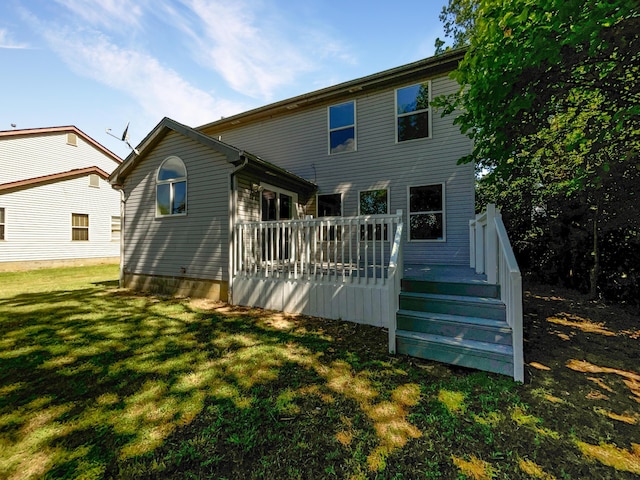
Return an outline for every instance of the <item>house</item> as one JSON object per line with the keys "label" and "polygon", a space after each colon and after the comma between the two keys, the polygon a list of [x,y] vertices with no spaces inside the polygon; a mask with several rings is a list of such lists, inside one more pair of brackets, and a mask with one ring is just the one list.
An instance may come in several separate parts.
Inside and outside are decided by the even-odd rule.
{"label": "house", "polygon": [[118,261],[120,254],[120,193],[112,189],[108,181],[109,175],[123,160],[73,125],[47,128],[23,129],[0,132],[0,270],[45,266]]}
{"label": "house", "polygon": [[[204,296],[229,302],[370,324],[389,328],[389,351],[425,355],[424,339],[440,335],[420,331],[426,293],[421,291],[436,273],[472,275],[471,283],[488,283],[469,267],[477,263],[476,271],[484,273],[486,255],[494,260],[493,247],[476,247],[484,233],[470,235],[470,220],[480,225],[474,218],[474,165],[456,163],[472,149],[471,141],[460,133],[451,116],[441,117],[428,103],[436,96],[457,91],[457,85],[449,76],[465,52],[455,51],[268,105],[192,129],[165,117],[138,146],[139,155],[131,154],[112,174],[109,181],[122,191],[124,206],[121,282],[124,287],[193,296]],[[476,344],[444,346],[447,352],[436,359],[512,374],[514,370],[513,352],[502,347],[512,341],[511,327],[505,323],[505,303],[493,297],[489,314],[496,317],[464,330],[483,330],[479,335],[463,333],[478,344],[492,336],[489,359],[479,361],[465,352]],[[470,306],[461,307],[457,317],[438,320],[448,332]],[[453,315],[455,308],[445,305],[438,307]],[[500,289],[493,288],[485,295],[495,297]],[[495,235],[482,245],[496,245]],[[497,231],[484,227],[477,232]]]}

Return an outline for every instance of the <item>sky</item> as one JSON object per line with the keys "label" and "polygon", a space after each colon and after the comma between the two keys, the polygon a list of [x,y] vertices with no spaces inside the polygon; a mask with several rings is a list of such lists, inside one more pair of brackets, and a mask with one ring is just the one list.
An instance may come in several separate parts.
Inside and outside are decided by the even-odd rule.
{"label": "sky", "polygon": [[0,0],[0,130],[4,130],[73,125],[124,159],[130,152],[125,143],[107,134],[106,128],[119,138],[128,122],[130,143],[136,145],[166,116],[193,127],[271,103],[416,61],[434,55],[436,38],[445,36],[438,16],[446,0],[144,0]]}

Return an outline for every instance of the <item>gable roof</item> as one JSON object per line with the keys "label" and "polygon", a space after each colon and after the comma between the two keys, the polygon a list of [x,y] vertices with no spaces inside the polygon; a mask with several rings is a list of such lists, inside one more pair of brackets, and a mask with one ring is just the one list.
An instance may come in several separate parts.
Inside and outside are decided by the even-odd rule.
{"label": "gable roof", "polygon": [[122,159],[117,155],[96,141],[88,135],[73,125],[68,126],[62,126],[27,129],[18,129],[14,130],[0,131],[0,139],[5,138],[17,138],[29,136],[54,134],[55,133],[73,133],[82,138],[93,147],[114,161],[118,164],[122,164]]}
{"label": "gable roof", "polygon": [[142,141],[137,148],[139,154],[133,152],[114,170],[109,178],[110,183],[116,188],[122,185],[123,181],[131,170],[138,165],[169,132],[173,131],[193,140],[225,155],[228,162],[242,168],[249,168],[256,172],[280,177],[292,182],[305,191],[315,191],[316,185],[282,168],[263,160],[258,157],[200,132],[169,118],[165,117],[156,126]]}
{"label": "gable roof", "polygon": [[322,103],[337,102],[342,99],[351,98],[355,95],[424,80],[426,76],[430,77],[453,71],[466,53],[466,48],[460,48],[398,67],[301,95],[287,99],[228,117],[197,127],[196,130],[206,133],[214,133],[223,129],[233,128],[239,124],[245,124],[276,116],[285,115],[293,110],[312,107]]}
{"label": "gable roof", "polygon": [[62,180],[66,180],[91,174],[96,174],[104,179],[108,179],[109,174],[96,166],[83,168],[70,170],[71,171],[57,173],[38,177],[0,184],[0,192],[4,192],[9,191],[32,187],[44,184],[53,183]]}

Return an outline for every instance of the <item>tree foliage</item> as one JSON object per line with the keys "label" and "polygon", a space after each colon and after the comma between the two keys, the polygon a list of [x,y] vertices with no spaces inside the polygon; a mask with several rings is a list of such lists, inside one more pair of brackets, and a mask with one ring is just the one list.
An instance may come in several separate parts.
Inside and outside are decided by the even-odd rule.
{"label": "tree foliage", "polygon": [[614,249],[628,250],[630,245],[640,246],[640,223],[638,215],[640,200],[640,32],[640,9],[637,0],[605,0],[589,2],[573,0],[450,0],[441,17],[454,46],[467,46],[467,52],[454,75],[462,88],[454,95],[438,98],[434,103],[446,113],[460,112],[455,121],[474,142],[474,150],[460,162],[475,162],[479,170],[485,173],[479,184],[478,198],[498,203],[509,222],[521,259],[532,271],[577,287],[603,292],[631,277],[637,281],[640,277],[640,260],[632,264],[617,261],[613,272],[609,263],[603,266],[602,259],[610,260],[616,257]]}

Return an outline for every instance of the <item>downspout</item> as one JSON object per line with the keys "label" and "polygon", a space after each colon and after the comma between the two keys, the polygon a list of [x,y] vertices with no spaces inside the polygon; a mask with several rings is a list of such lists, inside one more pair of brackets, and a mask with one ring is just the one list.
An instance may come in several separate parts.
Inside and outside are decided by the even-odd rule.
{"label": "downspout", "polygon": [[235,227],[237,219],[237,180],[236,173],[247,166],[249,159],[243,152],[239,152],[239,158],[243,158],[243,162],[229,173],[229,183],[230,187],[229,204],[229,257],[228,302],[229,304],[233,304],[233,281],[235,269]]}

